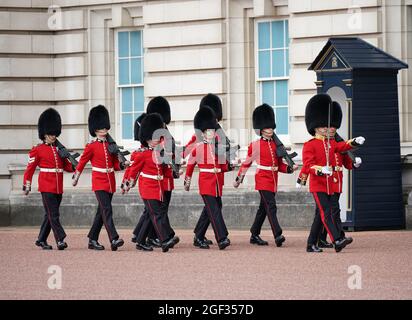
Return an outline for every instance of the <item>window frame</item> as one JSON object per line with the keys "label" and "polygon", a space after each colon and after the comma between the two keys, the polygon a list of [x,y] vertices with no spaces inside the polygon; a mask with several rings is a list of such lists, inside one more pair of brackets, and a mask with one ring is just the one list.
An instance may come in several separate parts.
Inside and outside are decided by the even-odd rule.
{"label": "window frame", "polygon": [[[139,144],[133,138],[133,133],[132,135],[132,139],[123,139],[122,130],[123,130],[122,123],[122,99],[121,88],[133,88],[142,87],[144,91],[144,61],[143,32],[143,28],[138,28],[134,27],[132,28],[119,28],[115,30],[114,44],[115,80],[115,118],[116,132],[118,132],[117,139],[124,148],[128,150],[136,149],[136,143]],[[126,84],[120,85],[119,82],[119,39],[119,32],[133,32],[135,31],[141,31],[142,56],[135,56],[142,58],[142,66],[143,70],[142,75],[142,84]],[[143,97],[144,101],[143,110],[142,112],[145,112],[146,106],[146,102],[145,97]],[[129,79],[131,79],[131,68],[129,65]],[[129,37],[129,51],[130,49],[130,35]],[[134,95],[134,90],[132,90],[132,95]],[[129,56],[127,57],[130,59],[133,57]]]}
{"label": "window frame", "polygon": [[[285,106],[271,106],[275,109],[278,107],[287,107],[288,117],[287,126],[288,134],[277,134],[284,144],[291,144],[290,139],[290,91],[289,87],[290,79],[290,62],[289,65],[289,71],[287,76],[275,77],[272,76],[272,57],[270,60],[270,77],[259,77],[259,51],[266,51],[273,52],[271,45],[269,49],[259,49],[259,32],[258,27],[259,23],[271,22],[280,21],[288,21],[288,29],[289,27],[289,19],[286,17],[280,18],[267,18],[255,19],[254,26],[254,44],[255,80],[255,105],[260,105],[262,102],[262,96],[263,92],[262,88],[265,81],[274,81],[276,86],[276,81],[281,80],[286,80],[288,85],[288,90],[287,94],[288,104]],[[284,69],[286,66],[286,50],[287,48],[290,57],[290,36],[289,39],[289,44],[287,47],[277,48],[279,50],[283,49],[284,55]],[[270,26],[270,46],[272,43],[272,29]],[[284,24],[284,35],[285,33],[285,22]],[[289,63],[289,56],[287,60]],[[274,98],[276,99],[276,95]],[[288,34],[289,36],[289,29]]]}

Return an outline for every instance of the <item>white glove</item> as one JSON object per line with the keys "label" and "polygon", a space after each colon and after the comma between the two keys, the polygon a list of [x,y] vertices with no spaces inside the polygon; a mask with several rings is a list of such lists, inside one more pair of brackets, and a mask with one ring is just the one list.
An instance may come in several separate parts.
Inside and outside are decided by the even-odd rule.
{"label": "white glove", "polygon": [[72,185],[75,186],[77,185],[80,175],[80,173],[76,171],[74,175],[73,173],[72,180]]}
{"label": "white glove", "polygon": [[31,190],[31,185],[28,181],[23,187],[23,191],[24,195],[26,195],[27,196]]}
{"label": "white glove", "polygon": [[240,181],[239,180],[235,180],[233,183],[234,188],[238,188],[240,185]]}
{"label": "white glove", "polygon": [[324,174],[328,175],[332,175],[332,172],[331,172],[329,167],[327,166],[323,166],[321,172]]}
{"label": "white glove", "polygon": [[365,138],[361,136],[354,138],[354,141],[359,145],[363,145],[365,141]]}
{"label": "white glove", "polygon": [[296,183],[296,188],[301,189],[302,187],[303,186],[299,183]]}
{"label": "white glove", "polygon": [[190,190],[191,178],[186,177],[184,181],[184,187],[185,191],[189,191]]}
{"label": "white glove", "polygon": [[354,166],[357,168],[359,168],[362,163],[362,159],[360,157],[356,157],[355,160]]}
{"label": "white glove", "polygon": [[127,193],[130,189],[130,186],[129,181],[125,180],[127,181],[122,182],[121,186],[122,194],[123,194]]}

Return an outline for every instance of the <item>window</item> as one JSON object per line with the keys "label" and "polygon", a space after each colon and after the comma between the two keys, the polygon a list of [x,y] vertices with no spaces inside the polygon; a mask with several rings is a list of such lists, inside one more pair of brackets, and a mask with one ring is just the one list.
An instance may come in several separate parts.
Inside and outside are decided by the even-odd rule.
{"label": "window", "polygon": [[289,132],[289,119],[288,104],[289,96],[288,92],[289,66],[289,47],[288,24],[286,19],[281,21],[266,21],[257,23],[257,76],[259,96],[259,103],[266,103],[273,106],[275,113],[277,126],[276,131],[278,135],[287,135]]}
{"label": "window", "polygon": [[120,116],[121,136],[123,140],[132,140],[134,133],[133,127],[135,119],[144,112],[144,98],[143,75],[143,58],[142,31],[123,31],[118,33],[117,53],[118,71],[118,81],[120,108]]}

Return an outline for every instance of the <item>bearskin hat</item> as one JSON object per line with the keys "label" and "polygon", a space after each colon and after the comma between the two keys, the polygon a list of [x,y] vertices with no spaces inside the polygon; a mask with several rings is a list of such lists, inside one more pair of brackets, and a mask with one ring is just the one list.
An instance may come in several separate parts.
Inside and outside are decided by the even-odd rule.
{"label": "bearskin hat", "polygon": [[159,113],[162,117],[165,123],[169,124],[171,120],[171,113],[170,106],[168,102],[165,98],[161,96],[158,96],[150,100],[147,107],[147,112],[148,114],[155,113]]}
{"label": "bearskin hat", "polygon": [[39,138],[40,140],[44,140],[46,134],[51,135],[55,135],[57,138],[61,133],[62,124],[61,122],[61,118],[59,114],[56,110],[52,108],[49,108],[43,112],[40,116],[38,120],[38,132]]}
{"label": "bearskin hat", "polygon": [[206,94],[201,100],[199,108],[203,106],[207,106],[209,107],[215,112],[217,121],[219,122],[221,121],[223,116],[222,109],[222,103],[220,99],[217,95],[210,93]]}
{"label": "bearskin hat", "polygon": [[332,101],[329,95],[321,93],[323,94],[317,94],[311,98],[307,104],[305,112],[305,121],[308,133],[314,136],[315,134],[315,128],[322,127],[327,127],[328,125],[329,110],[330,108],[332,113]]}
{"label": "bearskin hat", "polygon": [[340,128],[342,121],[342,111],[341,107],[339,103],[335,101],[333,101],[332,104],[332,110],[330,126],[336,128],[336,129]]}
{"label": "bearskin hat", "polygon": [[194,125],[195,129],[199,130],[202,132],[206,130],[207,129],[216,129],[217,127],[217,121],[216,115],[212,108],[211,108],[207,106],[202,106],[197,112],[194,118]]}
{"label": "bearskin hat", "polygon": [[147,115],[146,113],[142,113],[135,121],[134,126],[134,139],[135,141],[139,141],[139,133],[141,125],[141,124],[143,120]]}
{"label": "bearskin hat", "polygon": [[139,134],[138,139],[143,145],[147,145],[147,141],[152,139],[153,137],[154,132],[159,129],[163,129],[164,127],[164,121],[160,114],[158,113],[150,113],[152,114],[147,114],[143,119],[140,126]]}
{"label": "bearskin hat", "polygon": [[96,136],[95,131],[102,129],[106,129],[109,130],[110,128],[110,120],[108,111],[105,106],[101,105],[99,105],[92,108],[89,113],[88,122],[88,126],[90,135],[94,137]]}
{"label": "bearskin hat", "polygon": [[273,108],[267,104],[263,104],[257,107],[254,109],[252,117],[253,121],[253,127],[258,134],[261,134],[258,131],[268,128],[272,128],[275,129],[276,127],[275,116]]}

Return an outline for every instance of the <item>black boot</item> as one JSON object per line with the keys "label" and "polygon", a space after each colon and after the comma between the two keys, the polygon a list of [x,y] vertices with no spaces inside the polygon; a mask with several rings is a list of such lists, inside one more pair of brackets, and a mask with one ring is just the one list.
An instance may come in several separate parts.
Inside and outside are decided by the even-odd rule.
{"label": "black boot", "polygon": [[268,242],[264,240],[258,235],[251,235],[250,239],[250,243],[252,244],[256,244],[260,246],[263,246],[268,245]]}
{"label": "black boot", "polygon": [[324,251],[315,245],[308,245],[306,249],[307,252],[314,252],[319,253]]}
{"label": "black boot", "polygon": [[123,246],[124,242],[122,239],[118,239],[116,240],[112,240],[111,245],[111,250],[113,251],[117,251],[117,249],[122,246]]}
{"label": "black boot", "polygon": [[285,237],[282,235],[279,236],[275,238],[275,242],[277,247],[281,247],[283,243],[284,241],[285,243]]}
{"label": "black boot", "polygon": [[208,249],[210,248],[208,244],[204,241],[200,239],[195,236],[193,241],[193,245],[201,249]]}
{"label": "black boot", "polygon": [[321,248],[333,248],[333,244],[328,242],[324,240],[319,240],[318,243],[318,247]]}
{"label": "black boot", "polygon": [[88,247],[88,249],[97,250],[103,250],[105,249],[104,246],[99,244],[97,240],[89,240]]}
{"label": "black boot", "polygon": [[63,250],[67,248],[68,246],[66,242],[62,241],[58,241],[57,244],[58,251],[59,250]]}
{"label": "black boot", "polygon": [[334,246],[335,244],[335,251],[338,252],[339,252],[349,244],[349,240],[346,238],[342,238],[342,239],[335,241]]}
{"label": "black boot", "polygon": [[40,247],[44,250],[52,250],[52,246],[47,243],[47,241],[39,241],[38,239],[35,243],[35,245]]}
{"label": "black boot", "polygon": [[351,244],[353,242],[353,238],[351,237],[346,237],[347,243],[347,245]]}
{"label": "black boot", "polygon": [[159,239],[156,239],[148,238],[146,242],[146,244],[147,244],[153,247],[157,248],[161,248],[161,243]]}
{"label": "black boot", "polygon": [[153,247],[149,245],[146,243],[136,243],[136,248],[137,250],[148,251],[153,251]]}
{"label": "black boot", "polygon": [[213,244],[212,240],[210,240],[205,237],[204,238],[204,243],[206,243],[208,245],[213,245]]}
{"label": "black boot", "polygon": [[162,252],[168,252],[170,248],[172,248],[175,244],[175,239],[173,238],[170,239],[162,243]]}
{"label": "black boot", "polygon": [[136,235],[133,235],[131,239],[131,242],[136,243],[137,243],[137,239]]}
{"label": "black boot", "polygon": [[174,248],[174,247],[178,242],[179,244],[180,238],[178,236],[174,236],[172,239],[172,244],[170,248]]}
{"label": "black boot", "polygon": [[224,250],[226,247],[230,245],[230,240],[228,238],[224,238],[224,239],[218,242],[218,246],[220,250]]}

